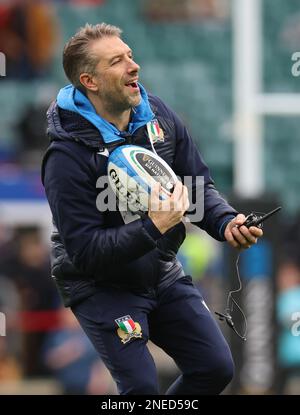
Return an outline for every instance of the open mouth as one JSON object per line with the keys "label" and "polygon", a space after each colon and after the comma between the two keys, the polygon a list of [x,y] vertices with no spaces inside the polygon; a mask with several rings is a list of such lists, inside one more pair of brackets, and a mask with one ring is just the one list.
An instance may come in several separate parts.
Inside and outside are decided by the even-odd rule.
{"label": "open mouth", "polygon": [[127,87],[128,87],[133,90],[137,90],[139,89],[138,84],[137,82],[130,82],[124,85]]}

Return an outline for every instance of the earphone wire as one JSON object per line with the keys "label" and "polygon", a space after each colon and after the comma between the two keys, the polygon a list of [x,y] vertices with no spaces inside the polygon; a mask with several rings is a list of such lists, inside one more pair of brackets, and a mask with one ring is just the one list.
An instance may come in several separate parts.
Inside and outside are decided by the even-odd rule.
{"label": "earphone wire", "polygon": [[238,293],[242,291],[242,287],[243,288],[239,270],[239,264],[240,254],[242,253],[239,252],[235,263],[236,271],[236,273],[238,280],[239,285],[237,289],[233,290],[230,290],[228,294],[227,301],[226,309],[225,313],[230,316],[234,306],[235,305],[238,310],[241,314],[243,318],[245,330],[244,328],[244,334],[242,335],[236,330],[234,326],[233,325],[234,330],[238,336],[244,339],[246,339],[247,331],[247,319],[241,307],[234,298],[233,295]]}
{"label": "earphone wire", "polygon": [[151,136],[150,134],[149,138],[152,150],[156,155],[158,155],[154,147],[154,144]]}

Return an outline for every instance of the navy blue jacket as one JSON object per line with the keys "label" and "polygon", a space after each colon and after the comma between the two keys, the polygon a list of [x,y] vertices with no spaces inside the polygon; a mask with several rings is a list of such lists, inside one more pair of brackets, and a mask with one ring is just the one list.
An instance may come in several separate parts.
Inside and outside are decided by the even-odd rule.
{"label": "navy blue jacket", "polygon": [[[48,134],[50,138],[50,144],[44,156],[42,166],[42,179],[53,217],[54,230],[52,236],[52,274],[67,307],[93,294],[97,288],[103,286],[119,289],[126,289],[152,296],[158,285],[168,285],[184,275],[181,265],[176,258],[176,254],[185,237],[185,227],[181,222],[163,235],[159,231],[147,216],[125,225],[119,212],[100,212],[96,206],[96,199],[101,190],[96,187],[97,178],[106,174],[107,158],[102,151],[110,145],[105,144],[98,130],[88,121],[79,114],[61,109],[55,101],[48,110]],[[211,236],[220,241],[224,240],[224,227],[237,213],[220,195],[215,188],[208,169],[182,122],[175,113],[164,104],[160,99],[149,94],[149,101],[156,118],[164,132],[164,142],[156,142],[155,147],[156,151],[173,169],[179,177],[190,176],[205,176],[204,205],[204,217],[196,225],[208,232]],[[120,137],[120,142],[110,146],[130,143],[151,149],[146,126],[142,126],[130,137],[125,139]]]}

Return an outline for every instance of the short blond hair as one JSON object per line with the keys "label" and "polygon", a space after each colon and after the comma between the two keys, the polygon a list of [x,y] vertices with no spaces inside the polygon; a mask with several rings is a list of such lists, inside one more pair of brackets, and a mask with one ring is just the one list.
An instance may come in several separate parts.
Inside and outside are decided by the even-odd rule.
{"label": "short blond hair", "polygon": [[66,76],[75,87],[83,88],[83,87],[80,81],[80,74],[86,72],[91,74],[95,74],[95,69],[99,61],[99,57],[92,54],[89,47],[91,42],[106,37],[114,36],[121,37],[122,30],[115,26],[104,23],[94,25],[88,24],[78,30],[65,45],[63,51],[63,66]]}

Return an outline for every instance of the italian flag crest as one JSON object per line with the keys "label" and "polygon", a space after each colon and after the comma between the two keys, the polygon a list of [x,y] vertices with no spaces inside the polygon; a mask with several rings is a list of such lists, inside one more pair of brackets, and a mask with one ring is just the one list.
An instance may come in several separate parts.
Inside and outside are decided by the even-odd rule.
{"label": "italian flag crest", "polygon": [[164,133],[162,129],[159,124],[157,119],[154,119],[147,123],[147,129],[149,137],[153,144],[157,142],[164,142]]}
{"label": "italian flag crest", "polygon": [[142,336],[141,328],[139,324],[139,323],[133,321],[133,320],[130,315],[126,315],[115,320],[118,326],[117,333],[119,337],[120,337],[123,344],[127,343],[130,339],[135,338],[141,338]]}

